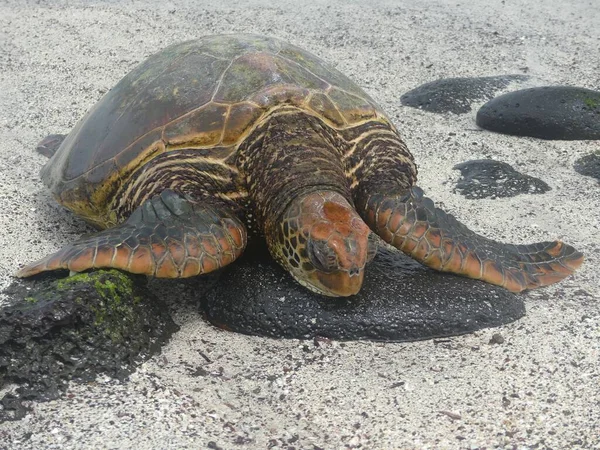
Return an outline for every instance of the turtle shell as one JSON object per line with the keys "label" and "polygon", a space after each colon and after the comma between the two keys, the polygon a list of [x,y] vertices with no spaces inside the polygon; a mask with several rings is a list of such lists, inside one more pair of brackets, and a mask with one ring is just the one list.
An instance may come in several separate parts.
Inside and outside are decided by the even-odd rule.
{"label": "turtle shell", "polygon": [[81,119],[42,171],[42,179],[61,203],[98,226],[110,225],[110,200],[122,185],[141,167],[162,153],[182,149],[203,148],[209,158],[213,148],[220,159],[229,151],[233,153],[262,117],[274,108],[284,105],[293,105],[317,116],[333,128],[345,128],[376,118],[387,120],[375,102],[351,80],[315,56],[297,47],[276,39],[250,35],[221,35],[202,38],[173,45],[150,57],[129,73]]}

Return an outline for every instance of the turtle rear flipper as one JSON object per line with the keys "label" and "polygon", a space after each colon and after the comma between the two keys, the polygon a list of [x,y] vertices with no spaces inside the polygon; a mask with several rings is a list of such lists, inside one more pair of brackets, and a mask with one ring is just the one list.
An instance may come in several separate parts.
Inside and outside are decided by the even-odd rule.
{"label": "turtle rear flipper", "polygon": [[134,273],[166,278],[183,278],[211,272],[232,262],[244,251],[247,236],[245,228],[236,216],[225,208],[189,202],[172,191],[168,190],[147,201],[135,211],[124,224],[87,236],[40,260],[24,267],[15,274],[19,277],[27,277],[46,271],[65,269],[78,272],[94,268],[115,268]]}
{"label": "turtle rear flipper", "polygon": [[387,242],[424,264],[434,269],[458,274],[501,286],[513,292],[545,286],[559,281],[573,273],[583,263],[583,255],[572,247],[559,241],[538,243],[529,245],[513,245],[500,243],[476,234],[450,215],[435,207],[431,200],[423,196],[423,190],[414,186],[403,195],[390,196],[379,194],[371,195],[364,206],[366,222]]}
{"label": "turtle rear flipper", "polygon": [[60,146],[67,136],[62,134],[51,134],[39,142],[36,147],[36,151],[46,157],[51,158],[56,152]]}

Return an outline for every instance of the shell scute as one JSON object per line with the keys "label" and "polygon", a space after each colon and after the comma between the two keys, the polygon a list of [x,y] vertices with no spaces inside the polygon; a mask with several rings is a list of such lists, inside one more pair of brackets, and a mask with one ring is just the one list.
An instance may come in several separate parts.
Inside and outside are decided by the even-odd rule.
{"label": "shell scute", "polygon": [[232,105],[226,122],[222,139],[222,145],[231,145],[238,141],[243,134],[247,132],[263,113],[264,109],[254,104],[246,102]]}
{"label": "shell scute", "polygon": [[342,127],[346,121],[329,97],[323,93],[314,93],[311,97],[308,103],[308,106],[313,112],[327,120],[336,127]]}
{"label": "shell scute", "polygon": [[321,59],[302,49],[292,45],[288,45],[279,52],[278,56],[285,58],[296,63],[305,71],[307,71],[330,85],[336,86],[361,97],[369,97],[355,83],[342,73],[334,69],[327,63]]}
{"label": "shell scute", "polygon": [[114,159],[117,169],[123,169],[133,162],[138,162],[156,155],[159,152],[164,151],[164,144],[161,139],[161,130],[154,130],[136,141],[130,145],[117,155]]}
{"label": "shell scute", "polygon": [[205,106],[194,111],[165,127],[163,135],[167,145],[174,146],[200,147],[216,145],[220,142],[223,130],[225,119],[227,115],[229,107],[221,104],[210,103]]}
{"label": "shell scute", "polygon": [[97,185],[102,182],[111,174],[116,172],[117,168],[115,164],[115,160],[111,159],[100,164],[96,166],[90,170],[86,173],[85,178],[88,183],[92,185]]}
{"label": "shell scute", "polygon": [[253,94],[267,88],[272,85],[278,85],[282,83],[289,84],[293,84],[293,80],[288,76],[280,72],[274,60],[273,55],[259,52],[242,55],[234,60],[223,76],[213,100],[217,102],[228,103],[235,103],[247,100]]}
{"label": "shell scute", "polygon": [[199,39],[182,43],[190,45],[194,48],[201,48],[204,52],[231,62],[235,58],[246,53],[253,52],[267,52],[275,54],[280,51],[284,43],[279,40],[256,35],[217,35],[213,36],[206,36]]}
{"label": "shell scute", "polygon": [[274,57],[274,61],[280,74],[284,74],[288,78],[292,80],[296,85],[315,90],[326,90],[330,85],[327,81],[320,78],[304,67],[300,64],[292,60],[278,56]]}
{"label": "shell scute", "polygon": [[377,117],[377,109],[366,99],[336,88],[332,88],[328,94],[329,97],[348,123],[354,123]]}
{"label": "shell scute", "polygon": [[302,106],[306,99],[310,93],[309,89],[293,84],[280,84],[260,91],[256,94],[249,98],[250,101],[265,109],[272,105],[277,105],[284,104],[298,106]]}

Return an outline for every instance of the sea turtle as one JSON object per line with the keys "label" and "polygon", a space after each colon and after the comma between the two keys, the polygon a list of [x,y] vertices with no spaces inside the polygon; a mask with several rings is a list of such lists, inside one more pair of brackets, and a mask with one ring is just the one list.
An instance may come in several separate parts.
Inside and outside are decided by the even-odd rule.
{"label": "sea turtle", "polygon": [[360,291],[366,264],[376,255],[377,241],[374,234],[431,268],[479,279],[516,291],[547,285],[567,277],[582,263],[583,255],[570,246],[557,241],[525,245],[505,245],[478,235],[436,207],[415,184],[417,171],[412,157],[393,124],[369,96],[345,76],[309,52],[276,39],[250,35],[225,35],[205,37],[171,46],[153,55],[128,74],[89,111],[65,139],[52,135],[41,143],[38,150],[52,155],[40,176],[60,203],[103,231],[89,235],[18,271],[16,276],[25,277],[55,269],[82,270],[111,267],[156,277],[183,278],[211,272],[233,262],[244,250],[248,238],[265,237],[272,256],[300,283],[315,292],[328,296],[350,296]]}

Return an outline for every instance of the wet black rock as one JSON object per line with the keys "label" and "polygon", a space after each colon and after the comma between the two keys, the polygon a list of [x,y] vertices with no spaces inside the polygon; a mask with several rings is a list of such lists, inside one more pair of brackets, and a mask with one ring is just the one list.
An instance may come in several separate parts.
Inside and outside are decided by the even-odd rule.
{"label": "wet black rock", "polygon": [[206,297],[203,307],[208,320],[220,327],[243,333],[270,337],[301,338],[325,337],[341,340],[364,339],[386,341],[408,341],[463,334],[487,327],[497,326],[511,322],[523,316],[526,312],[521,297],[489,284],[452,275],[440,273],[424,267],[392,248],[384,246],[368,268],[363,287],[358,295],[347,298],[327,298],[314,294],[298,284],[261,248],[248,249],[244,257],[222,274],[220,282]]}
{"label": "wet black rock", "polygon": [[477,113],[476,121],[479,126],[485,129],[502,133],[514,135],[535,137],[545,139],[569,140],[600,139],[600,92],[582,88],[563,86],[551,86],[547,87],[539,87],[511,92],[497,97],[483,105]]}
{"label": "wet black rock", "polygon": [[507,87],[511,82],[525,81],[529,77],[522,75],[506,75],[500,76],[465,78],[450,78],[438,80],[424,84],[408,92],[401,97],[401,103],[406,106],[414,107],[435,113],[450,113],[460,114],[470,112],[472,102],[492,99],[497,92]]}
{"label": "wet black rock", "polygon": [[11,303],[0,311],[0,387],[9,383],[19,384],[15,394],[7,394],[0,401],[0,421],[19,419],[26,413],[22,400],[49,400],[59,397],[70,380],[90,381],[102,373],[123,380],[142,362],[159,351],[161,347],[178,328],[169,315],[166,308],[146,287],[145,277],[134,277],[112,270],[86,273],[62,279],[46,277],[35,281],[18,281],[5,290]]}
{"label": "wet black rock", "polygon": [[535,177],[523,174],[517,171],[511,166],[504,162],[492,160],[471,160],[455,165],[453,169],[460,170],[462,177],[457,183],[455,190],[469,199],[495,198],[512,197],[521,194],[543,194],[551,189],[545,182]]}
{"label": "wet black rock", "polygon": [[598,151],[582,157],[575,161],[574,165],[574,169],[579,173],[583,175],[593,177],[600,180],[600,151]]}

